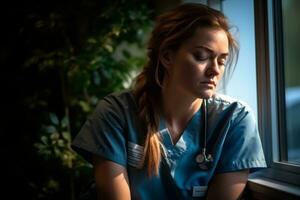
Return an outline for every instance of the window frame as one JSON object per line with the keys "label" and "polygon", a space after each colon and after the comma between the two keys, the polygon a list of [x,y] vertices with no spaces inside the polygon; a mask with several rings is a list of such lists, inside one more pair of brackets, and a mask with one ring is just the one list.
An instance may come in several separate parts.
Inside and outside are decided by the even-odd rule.
{"label": "window frame", "polygon": [[257,71],[258,113],[258,123],[266,158],[269,168],[256,173],[251,177],[260,178],[266,178],[284,183],[292,184],[300,188],[300,165],[291,164],[287,162],[285,123],[285,97],[284,76],[284,62],[282,37],[283,39],[282,24],[281,0],[254,0],[255,20],[256,55]]}

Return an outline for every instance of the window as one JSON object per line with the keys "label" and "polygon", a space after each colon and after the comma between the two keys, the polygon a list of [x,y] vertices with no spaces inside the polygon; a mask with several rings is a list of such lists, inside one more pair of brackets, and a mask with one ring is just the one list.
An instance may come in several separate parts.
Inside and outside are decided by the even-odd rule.
{"label": "window", "polygon": [[[279,194],[284,199],[299,199],[300,195],[300,95],[300,69],[298,65],[300,60],[299,51],[300,45],[299,33],[300,1],[294,0],[255,0],[256,51],[258,94],[258,120],[267,159],[270,168],[254,174],[249,184],[250,190],[260,192],[260,195],[265,195],[263,199],[280,198]],[[259,190],[257,190],[258,185],[263,187]]]}
{"label": "window", "polygon": [[269,77],[270,81],[269,90],[271,99],[269,100],[271,113],[272,137],[265,136],[267,140],[272,139],[272,155],[271,163],[281,165],[280,169],[287,170],[296,173],[300,172],[299,170],[300,166],[299,159],[300,154],[299,150],[300,144],[299,131],[299,124],[296,120],[300,117],[300,113],[296,112],[300,104],[300,94],[299,90],[300,82],[298,76],[300,71],[298,68],[297,61],[300,61],[297,52],[299,38],[297,38],[297,32],[298,26],[294,26],[298,22],[294,15],[300,15],[297,11],[300,7],[299,1],[293,0],[277,0],[273,1],[269,0],[267,5],[268,11],[268,25],[269,57],[265,59],[269,59]]}
{"label": "window", "polygon": [[300,45],[300,31],[299,26],[300,12],[299,14],[300,6],[300,1],[296,0],[281,0],[282,18],[282,31],[283,61],[284,73],[285,105],[285,111],[286,116],[285,121],[286,135],[286,144],[283,144],[284,152],[283,159],[288,162],[300,165],[300,108],[300,66],[299,68],[300,59],[299,52],[300,48],[299,43]]}
{"label": "window", "polygon": [[268,1],[268,20],[269,28],[268,32],[269,38],[270,84],[271,103],[272,127],[273,161],[283,164],[289,164],[293,167],[300,167],[299,162],[300,155],[299,124],[296,120],[300,117],[300,113],[298,112],[300,103],[300,82],[297,76],[300,71],[298,68],[297,61],[300,61],[297,55],[298,41],[297,35],[298,27],[291,27],[296,25],[297,22],[295,17],[300,14],[297,11],[300,7],[299,1],[291,0],[277,0],[275,1]]}
{"label": "window", "polygon": [[239,43],[240,49],[238,61],[233,75],[228,82],[226,87],[224,93],[232,97],[242,100],[248,104],[252,109],[256,117],[257,115],[257,88],[256,84],[257,76],[256,78],[255,45],[255,36],[254,13],[254,4],[253,0],[248,0],[244,1],[238,0],[223,0],[221,5],[222,11],[228,18],[231,26],[232,26],[231,31]]}

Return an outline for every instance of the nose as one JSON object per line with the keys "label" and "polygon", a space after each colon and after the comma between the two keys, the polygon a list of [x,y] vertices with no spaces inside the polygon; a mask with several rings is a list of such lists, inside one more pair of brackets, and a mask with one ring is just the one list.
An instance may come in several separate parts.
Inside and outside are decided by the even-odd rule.
{"label": "nose", "polygon": [[209,78],[210,77],[218,76],[221,72],[219,64],[217,58],[212,58],[208,64],[206,72],[206,74]]}

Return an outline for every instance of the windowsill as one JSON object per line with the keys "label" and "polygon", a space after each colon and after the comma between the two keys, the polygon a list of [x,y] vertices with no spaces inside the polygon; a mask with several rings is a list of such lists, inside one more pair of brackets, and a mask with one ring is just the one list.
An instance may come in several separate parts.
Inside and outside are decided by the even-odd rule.
{"label": "windowsill", "polygon": [[262,199],[266,200],[271,199],[300,199],[300,186],[295,185],[282,182],[264,177],[252,177],[248,179],[247,188],[248,192],[251,197],[251,199],[258,199],[258,200]]}

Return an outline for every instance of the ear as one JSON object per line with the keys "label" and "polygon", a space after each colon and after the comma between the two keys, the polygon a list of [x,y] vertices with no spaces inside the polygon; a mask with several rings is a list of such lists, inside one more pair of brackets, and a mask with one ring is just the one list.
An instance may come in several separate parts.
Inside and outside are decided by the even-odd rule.
{"label": "ear", "polygon": [[165,68],[168,69],[171,67],[173,59],[173,54],[171,50],[166,50],[162,51],[162,52],[159,57],[160,61]]}

